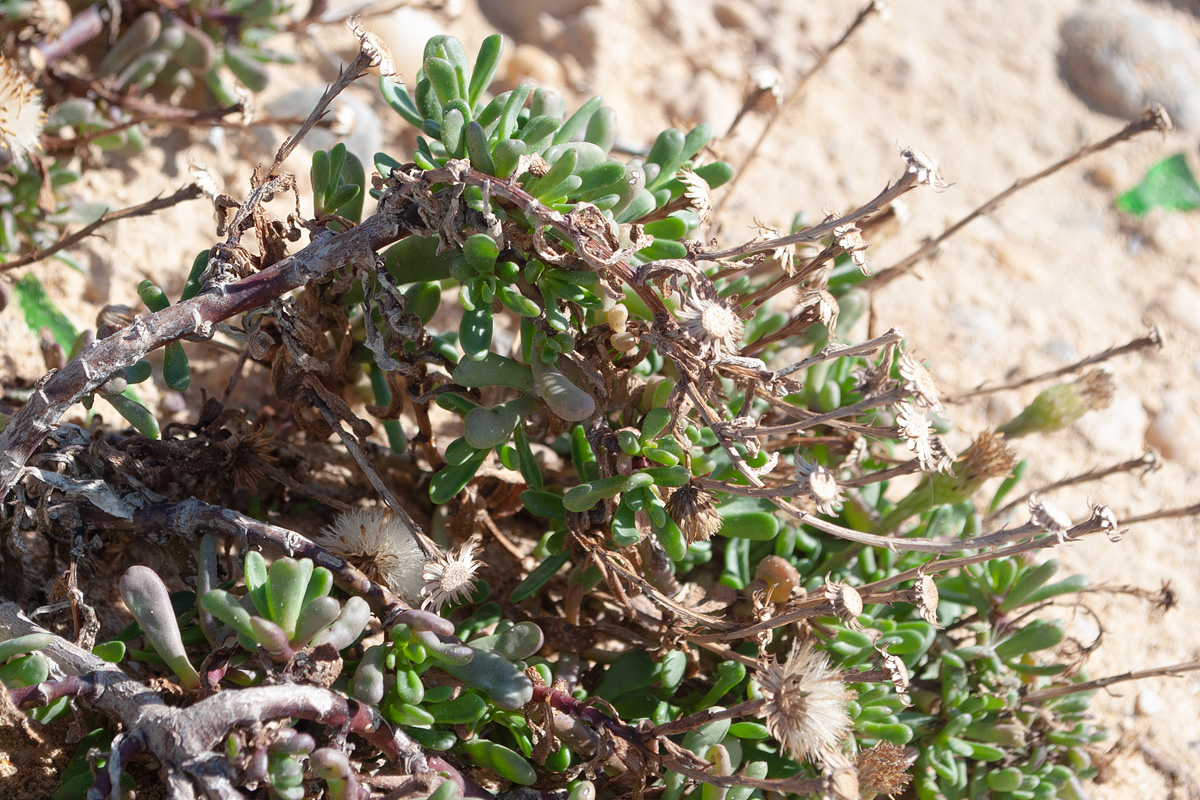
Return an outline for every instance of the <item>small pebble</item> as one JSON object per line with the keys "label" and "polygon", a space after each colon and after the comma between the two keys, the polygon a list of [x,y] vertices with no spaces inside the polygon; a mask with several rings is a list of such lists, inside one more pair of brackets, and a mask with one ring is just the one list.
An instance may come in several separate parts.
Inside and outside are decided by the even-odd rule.
{"label": "small pebble", "polygon": [[1089,412],[1075,424],[1076,428],[1098,452],[1117,457],[1129,457],[1144,450],[1145,432],[1150,419],[1142,405],[1142,398],[1138,392],[1131,390],[1126,391],[1118,390],[1109,408]]}
{"label": "small pebble", "polygon": [[713,4],[713,14],[718,23],[724,28],[734,30],[751,28],[759,13],[752,5],[744,0],[719,0]]}
{"label": "small pebble", "polygon": [[505,73],[508,83],[515,85],[526,82],[549,87],[561,87],[564,83],[564,72],[559,60],[545,51],[532,45],[521,44],[514,49],[505,68]]}
{"label": "small pebble", "polygon": [[1162,393],[1161,399],[1162,409],[1154,418],[1144,434],[1146,443],[1157,449],[1164,458],[1194,467],[1200,464],[1200,427],[1197,423],[1194,410],[1180,392],[1168,391]]}
{"label": "small pebble", "polygon": [[1129,165],[1124,157],[1120,153],[1107,152],[1098,155],[1089,176],[1091,181],[1096,185],[1114,191],[1122,191],[1130,187],[1132,182]]}
{"label": "small pebble", "polygon": [[1144,716],[1149,716],[1164,710],[1166,703],[1160,696],[1151,690],[1147,689],[1143,689],[1138,694],[1135,701],[1135,710],[1137,714]]}
{"label": "small pebble", "polygon": [[1147,103],[1162,102],[1176,127],[1200,131],[1200,44],[1177,25],[1166,19],[1137,12],[1123,12],[1089,7],[1066,19],[1060,31],[1062,43],[1059,60],[1061,74],[1073,91],[1096,111],[1127,119],[1137,119]]}
{"label": "small pebble", "polygon": [[1170,291],[1161,297],[1162,309],[1168,316],[1184,330],[1196,335],[1200,335],[1200,317],[1195,313],[1200,306],[1200,291],[1188,284],[1181,282],[1177,282]]}

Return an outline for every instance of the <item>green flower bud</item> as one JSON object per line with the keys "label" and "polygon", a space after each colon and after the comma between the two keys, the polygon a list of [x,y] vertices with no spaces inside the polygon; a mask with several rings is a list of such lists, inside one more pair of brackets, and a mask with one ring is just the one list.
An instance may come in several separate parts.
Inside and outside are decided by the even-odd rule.
{"label": "green flower bud", "polygon": [[1085,374],[1073,383],[1056,385],[1043,391],[1016,417],[999,428],[998,432],[1011,439],[1037,432],[1053,432],[1065,429],[1077,421],[1090,410],[1107,408],[1111,404],[1114,388],[1111,375],[1105,370],[1094,370]]}

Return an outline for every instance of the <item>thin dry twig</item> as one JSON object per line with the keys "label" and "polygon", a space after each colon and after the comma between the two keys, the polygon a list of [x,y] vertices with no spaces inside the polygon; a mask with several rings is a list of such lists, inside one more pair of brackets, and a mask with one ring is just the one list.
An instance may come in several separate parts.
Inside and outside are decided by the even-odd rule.
{"label": "thin dry twig", "polygon": [[160,196],[139,205],[104,213],[101,217],[72,234],[65,236],[46,248],[34,252],[28,255],[0,265],[0,272],[6,272],[33,264],[81,241],[109,223],[125,219],[146,216],[176,205],[202,196],[203,192],[199,186],[193,183],[181,188],[168,197]]}
{"label": "thin dry twig", "polygon": [[406,235],[408,228],[401,220],[412,208],[394,197],[381,203],[381,210],[359,226],[343,234],[321,236],[304,249],[249,277],[202,292],[194,298],[141,318],[119,331],[92,343],[66,367],[41,379],[26,404],[14,415],[0,437],[0,500],[6,497],[25,462],[70,406],[97,390],[116,373],[156,349],[186,337],[210,338],[217,323],[266,303],[350,263],[362,263],[374,268],[376,251]]}
{"label": "thin dry twig", "polygon": [[1024,702],[1038,703],[1075,693],[1090,691],[1129,681],[1162,676],[1177,677],[1187,672],[1200,671],[1200,660],[1129,672],[1073,684],[1048,687],[1027,693],[1023,698]]}
{"label": "thin dry twig", "polygon": [[899,180],[889,185],[874,198],[865,204],[843,216],[825,220],[820,224],[805,228],[795,233],[773,239],[752,241],[739,246],[722,250],[705,252],[698,254],[705,260],[733,259],[786,246],[817,241],[833,233],[836,228],[864,219],[885,210],[889,204],[921,183],[913,166],[919,154],[908,149],[904,154],[910,166]]}
{"label": "thin dry twig", "polygon": [[[1003,516],[1012,509],[1027,502],[1034,494],[1043,495],[1061,488],[1097,481],[1115,474],[1127,472],[1140,471],[1144,474],[1153,471],[1160,466],[1156,454],[1149,452],[1138,458],[1068,477],[1018,496],[986,517],[983,523],[987,524]],[[1132,519],[1125,518],[1124,522],[1147,521],[1144,519]]]}
{"label": "thin dry twig", "polygon": [[[845,45],[868,18],[882,9],[882,3],[877,0],[873,0],[862,9],[837,41],[822,52],[810,69],[801,77],[792,93],[779,105],[768,119],[757,139],[743,159],[741,167],[737,169],[720,202],[714,207],[713,216],[719,215],[724,206],[733,195],[741,179],[756,156],[763,143],[775,125],[799,98],[809,83],[826,65],[834,53]],[[726,139],[731,134],[743,115],[739,114],[726,134]]]}
{"label": "thin dry twig", "polygon": [[1102,151],[1142,133],[1153,130],[1164,132],[1171,130],[1170,119],[1161,105],[1156,104],[1144,112],[1142,118],[1130,123],[1116,133],[1098,143],[1085,145],[1058,162],[1031,176],[1019,179],[1010,186],[981,205],[893,266],[877,273],[860,284],[860,288],[868,291],[880,289],[906,274],[938,250],[942,243],[977,218],[993,211],[1012,195],[1028,186],[1054,174],[1063,168],[1091,155]]}
{"label": "thin dry twig", "polygon": [[992,386],[981,386],[948,399],[950,403],[958,404],[982,395],[1021,388],[1030,385],[1051,380],[1080,371],[1090,366],[1101,363],[1121,355],[1140,352],[1149,349],[1161,349],[1163,342],[1161,334],[1157,327],[1152,327],[1148,333],[1125,344],[1110,348],[1069,365],[1037,375]]}
{"label": "thin dry twig", "polygon": [[1140,523],[1165,519],[1170,519],[1188,517],[1200,516],[1200,503],[1189,506],[1163,509],[1148,513],[1125,518],[1124,523],[1129,524]]}

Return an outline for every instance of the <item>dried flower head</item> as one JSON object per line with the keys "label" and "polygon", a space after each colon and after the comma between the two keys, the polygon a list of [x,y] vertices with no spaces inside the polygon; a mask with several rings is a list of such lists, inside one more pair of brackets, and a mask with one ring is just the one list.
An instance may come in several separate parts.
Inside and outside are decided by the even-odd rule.
{"label": "dried flower head", "polygon": [[912,757],[906,754],[905,748],[886,741],[881,741],[874,746],[859,753],[856,759],[860,788],[866,797],[868,793],[887,795],[891,797],[902,791],[912,778],[907,772],[915,760],[915,750]]}
{"label": "dried flower head", "polygon": [[65,0],[34,0],[25,6],[26,10],[26,20],[43,37],[47,39],[55,38],[65,29],[72,19],[71,8]]}
{"label": "dried flower head", "polygon": [[712,350],[718,355],[735,351],[744,332],[744,325],[737,312],[727,305],[715,294],[709,299],[699,296],[694,287],[690,287],[688,292],[681,295],[681,304],[675,316],[685,332],[694,340]]}
{"label": "dried flower head", "polygon": [[883,667],[888,673],[889,677],[898,696],[907,707],[913,704],[909,693],[910,679],[908,670],[902,659],[897,655],[888,652],[886,644],[876,648],[881,658]]}
{"label": "dried flower head", "polygon": [[388,509],[376,508],[352,511],[342,515],[312,540],[318,544],[348,560],[374,581],[384,586],[411,605],[418,603],[422,596],[422,568],[425,558],[413,532],[402,518]]}
{"label": "dried flower head", "polygon": [[777,69],[768,65],[761,65],[750,69],[750,78],[754,92],[760,96],[764,94],[770,98],[770,102],[766,108],[758,109],[767,111],[772,110],[782,102],[783,96],[783,78]]}
{"label": "dried flower head", "polygon": [[927,622],[937,627],[937,612],[940,601],[940,594],[932,577],[928,575],[920,575],[911,590],[913,604],[917,607],[919,615]]}
{"label": "dried flower head", "polygon": [[690,207],[698,216],[701,227],[709,221],[712,210],[712,191],[708,182],[702,177],[690,169],[682,169],[677,173],[676,177],[685,187],[684,195],[687,199]]}
{"label": "dried flower head", "polygon": [[771,734],[795,760],[806,761],[819,758],[823,752],[840,750],[842,742],[849,737],[853,725],[845,708],[852,697],[839,672],[831,668],[825,654],[815,649],[811,644],[794,642],[787,660],[781,663],[773,657],[757,670],[756,678],[767,701],[763,716]]}
{"label": "dried flower head", "polygon": [[237,435],[222,443],[228,453],[222,465],[227,469],[236,489],[254,490],[257,486],[258,480],[264,476],[267,466],[278,460],[272,453],[272,435],[259,424],[244,433]]}
{"label": "dried flower head", "polygon": [[841,490],[837,483],[834,471],[813,461],[804,456],[797,456],[795,470],[796,479],[801,488],[816,504],[818,514],[832,515],[836,509],[840,509],[843,499]]}
{"label": "dried flower head", "polygon": [[680,529],[689,544],[707,540],[721,528],[722,520],[715,507],[713,495],[694,481],[690,481],[674,491],[666,503],[666,511]]}
{"label": "dried flower head", "polygon": [[1006,443],[1002,436],[984,430],[957,460],[955,470],[957,477],[964,481],[979,482],[995,477],[1008,477],[1016,463],[1015,453]]}
{"label": "dried flower head", "polygon": [[361,51],[370,58],[371,67],[378,70],[378,74],[383,77],[393,77],[397,75],[397,70],[392,56],[388,47],[379,36],[363,28],[360,17],[355,16],[348,19],[347,24],[353,33],[359,38]]}
{"label": "dried flower head", "polygon": [[914,148],[906,148],[901,150],[901,154],[907,164],[907,171],[915,175],[918,184],[928,185],[935,191],[941,191],[949,186],[939,173],[939,166],[937,161],[921,151]]}
{"label": "dried flower head", "polygon": [[447,603],[456,602],[470,595],[474,588],[475,580],[474,574],[482,564],[474,558],[479,549],[477,541],[472,540],[459,547],[455,552],[443,555],[439,554],[425,563],[422,573],[423,583],[421,593],[424,598],[421,608],[431,608],[436,613]]}
{"label": "dried flower head", "polygon": [[16,63],[0,55],[0,146],[11,151],[19,157],[39,147],[39,140],[45,120],[41,93],[20,70]]}
{"label": "dried flower head", "polygon": [[1118,542],[1123,536],[1125,531],[1121,530],[1116,516],[1107,505],[1092,505],[1091,515],[1085,524],[1086,528],[1084,532],[1104,532],[1112,542]]}
{"label": "dried flower head", "polygon": [[914,403],[918,406],[939,414],[944,411],[936,384],[928,371],[912,350],[903,354],[899,359],[898,368],[905,389],[912,393]]}
{"label": "dried flower head", "polygon": [[[953,464],[953,473],[926,473],[911,492],[897,503],[876,526],[879,531],[893,530],[911,516],[922,513],[936,506],[959,503],[968,500],[981,488],[985,481],[993,477],[1008,476],[1016,463],[1015,455],[1005,442],[1003,436],[984,431]],[[936,457],[940,469],[943,459],[940,451]]]}
{"label": "dried flower head", "polygon": [[905,400],[896,404],[896,414],[895,421],[908,448],[913,451],[922,470],[927,472],[936,470],[931,443],[932,422],[924,409]]}
{"label": "dried flower head", "polygon": [[861,800],[859,781],[855,763],[849,755],[841,750],[825,750],[821,755],[822,767],[822,772],[825,776],[826,796],[832,800]]}
{"label": "dried flower head", "polygon": [[811,315],[830,331],[835,330],[840,313],[840,306],[836,297],[824,289],[808,289],[798,292],[797,306],[804,311],[806,316]]}
{"label": "dried flower head", "polygon": [[837,245],[845,252],[849,254],[852,261],[864,275],[871,275],[865,252],[870,244],[863,239],[861,230],[855,225],[851,224],[835,227],[833,234]]}
{"label": "dried flower head", "polygon": [[1035,492],[1029,499],[1028,503],[1031,515],[1031,522],[1049,533],[1060,534],[1070,529],[1073,525],[1072,521],[1063,510],[1047,501],[1042,500]]}
{"label": "dried flower head", "polygon": [[1115,389],[1115,385],[1111,373],[1104,369],[1096,369],[1084,374],[1075,383],[1089,409],[1096,410],[1107,408],[1111,405]]}
{"label": "dried flower head", "polygon": [[863,613],[864,604],[860,592],[849,584],[831,580],[826,575],[826,583],[823,588],[824,598],[831,608],[833,613],[843,625],[855,630],[861,630],[862,627],[857,618]]}

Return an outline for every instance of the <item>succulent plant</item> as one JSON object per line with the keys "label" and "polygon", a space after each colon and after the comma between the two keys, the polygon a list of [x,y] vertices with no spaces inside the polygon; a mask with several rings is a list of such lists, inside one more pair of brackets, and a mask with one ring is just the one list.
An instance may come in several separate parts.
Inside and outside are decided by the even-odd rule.
{"label": "succulent plant", "polygon": [[[259,256],[231,240],[199,255],[176,305],[148,281],[137,290],[155,320],[220,303],[251,305],[239,292],[287,274],[286,287],[241,319],[247,356],[270,364],[271,385],[285,410],[254,421],[316,448],[333,436],[387,504],[348,512],[330,524],[322,503],[369,496],[290,479],[273,495],[223,493],[191,474],[186,488],[249,504],[248,515],[195,500],[146,504],[142,490],[179,492],[181,487],[142,465],[125,518],[199,540],[196,593],[171,593],[151,569],[131,567],[120,590],[137,624],[89,654],[110,664],[160,661],[177,675],[197,707],[241,693],[271,707],[270,719],[248,716],[225,724],[190,776],[260,787],[269,797],[300,798],[321,783],[330,798],[366,798],[384,754],[440,800],[488,786],[565,790],[570,800],[655,792],[667,800],[747,800],[766,793],[847,797],[900,793],[909,782],[919,798],[1075,797],[1100,732],[1086,717],[1089,684],[1068,669],[1065,627],[1044,606],[1085,586],[1026,554],[1077,536],[1117,530],[1104,507],[1077,525],[1034,495],[1027,525],[993,529],[1014,516],[1003,502],[1025,473],[1014,438],[1066,428],[1112,391],[1103,375],[1049,388],[1009,424],[983,432],[957,457],[943,442],[945,406],[930,373],[895,330],[856,343],[848,339],[867,305],[863,233],[892,199],[921,184],[940,186],[935,164],[906,150],[902,177],[857,212],[725,249],[696,240],[731,167],[706,153],[712,128],[668,129],[632,161],[614,156],[615,114],[594,97],[572,114],[553,90],[522,85],[489,95],[503,42],[489,36],[472,63],[454,37],[430,39],[411,90],[386,73],[379,84],[387,104],[420,132],[410,161],[380,152],[371,178],[342,144],[312,156],[313,216],[284,232],[262,224]],[[198,22],[165,25],[155,11],[137,18],[102,68],[123,86],[171,77],[171,54],[221,62],[252,87],[263,75],[232,35],[213,56],[188,31],[214,22],[215,10]],[[20,703],[93,691],[85,681],[51,681],[36,637],[0,644],[0,679],[21,689]],[[130,358],[86,393],[104,396],[150,440],[162,432],[128,387],[151,376],[148,361]],[[237,414],[214,400],[198,423],[152,452],[157,458],[196,445],[236,456],[221,426]],[[162,377],[169,388],[188,389],[187,329],[166,347]],[[243,547],[244,592],[221,580],[216,532]],[[268,27],[270,4],[222,9],[250,27]],[[374,448],[351,397],[381,423],[389,448]],[[410,509],[433,520],[426,536],[394,493],[399,485],[422,492]],[[149,739],[128,736],[103,743],[115,764]],[[356,70],[387,55],[358,29],[364,45]],[[304,227],[313,236],[308,257],[287,252]],[[304,536],[260,521],[292,519]],[[91,497],[60,475],[54,488]],[[345,744],[348,729],[367,742],[362,752]],[[303,706],[300,690],[317,687],[319,701]],[[256,192],[291,185],[274,174]],[[292,680],[297,699],[270,694]],[[480,534],[496,544],[482,565]],[[527,539],[514,545],[500,519]],[[368,193],[381,209],[363,219]]]}

